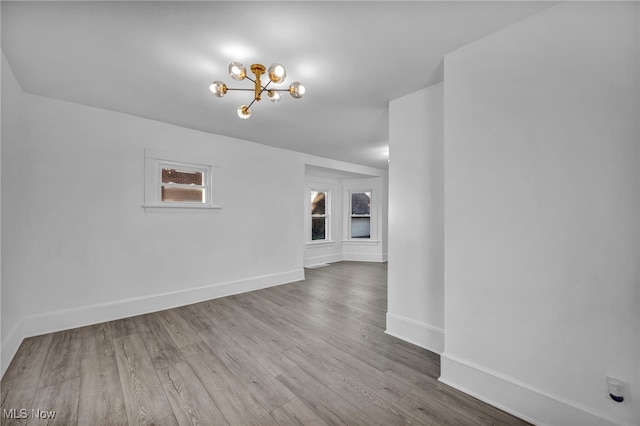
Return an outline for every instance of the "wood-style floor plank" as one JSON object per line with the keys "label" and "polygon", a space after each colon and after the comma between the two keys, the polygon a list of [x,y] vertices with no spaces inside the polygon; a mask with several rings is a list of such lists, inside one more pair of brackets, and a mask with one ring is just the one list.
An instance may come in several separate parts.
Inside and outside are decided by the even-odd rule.
{"label": "wood-style floor plank", "polygon": [[74,329],[53,333],[50,346],[40,379],[39,388],[51,386],[58,384],[71,379],[76,379],[80,377],[81,349],[81,341],[79,337],[79,329]]}
{"label": "wood-style floor plank", "polygon": [[115,350],[128,421],[129,425],[145,425],[164,418],[173,414],[155,369],[140,337],[136,335],[128,335],[114,340]]}
{"label": "wood-style floor plank", "polygon": [[265,409],[248,390],[240,379],[230,371],[209,346],[203,343],[199,343],[183,348],[184,355],[194,373],[208,393],[211,398],[216,404],[230,425],[266,425],[275,423],[273,419]]}
{"label": "wood-style floor plank", "polygon": [[[343,367],[343,369],[349,370],[350,374],[374,386],[382,392],[389,394],[389,397],[396,401],[406,394],[413,386],[409,381],[396,378],[398,377],[388,375],[381,369],[377,369],[350,354],[351,349],[345,351],[344,347],[337,351],[335,345],[329,337],[326,341],[322,339],[323,334],[309,333],[298,325],[291,323],[287,328],[289,335],[296,338],[299,343],[294,347],[299,349],[320,354],[325,354],[332,363]],[[256,306],[253,312],[259,312]]]}
{"label": "wood-style floor plank", "polygon": [[419,417],[428,424],[436,426],[455,426],[491,424],[496,424],[494,421],[486,422],[479,414],[469,415],[465,412],[458,411],[449,406],[414,389],[406,395],[397,403],[408,411]]}
{"label": "wood-style floor plank", "polygon": [[159,316],[148,315],[141,320],[142,330],[138,335],[142,340],[153,363],[156,368],[172,363],[179,363],[184,361],[184,357],[182,352],[163,324],[163,322]]}
{"label": "wood-style floor plank", "polygon": [[328,424],[317,415],[315,411],[297,397],[286,403],[282,406],[272,411],[271,414],[280,426],[295,426],[299,425],[312,426],[325,426]]}
{"label": "wood-style floor plank", "polygon": [[[290,305],[283,297],[274,297],[272,289],[268,289],[260,293],[267,296],[259,299],[257,294],[250,295],[256,302],[253,309],[260,310],[264,308],[264,312],[274,311],[282,315],[280,320],[285,322],[282,326],[286,326],[289,333],[298,333],[299,339],[306,342],[317,337],[323,339],[327,344],[339,347],[341,351],[346,353],[363,362],[383,372],[390,370],[390,377],[401,378],[417,386],[429,386],[439,375],[439,364],[434,364],[431,355],[425,355],[422,361],[412,368],[398,362],[396,357],[392,356],[382,348],[363,345],[367,341],[357,341],[353,336],[346,337],[340,324],[333,322],[330,314],[325,313],[325,317],[318,319],[305,316],[303,311],[298,311],[297,307]],[[295,313],[295,321],[286,322],[287,314]],[[322,326],[323,322],[331,326]]]}
{"label": "wood-style floor plank", "polygon": [[252,317],[246,311],[237,311],[233,310],[230,303],[224,303],[224,300],[220,300],[220,303],[216,303],[216,309],[219,314],[216,322],[221,325],[226,334],[239,346],[243,348],[248,355],[260,364],[275,377],[297,366],[287,358],[282,355],[281,349],[271,343],[266,337],[263,341],[264,336],[256,332],[255,328],[250,327],[250,321]]}
{"label": "wood-style floor plank", "polygon": [[167,364],[162,370],[158,372],[161,382],[179,424],[200,425],[227,425],[228,423],[221,412],[212,400],[194,373],[186,362],[175,364]]}
{"label": "wood-style floor plank", "polygon": [[57,411],[54,419],[1,419],[0,424],[129,425],[257,425],[261,426],[318,425],[425,425],[429,426],[466,425],[523,425],[527,423],[437,381],[440,371],[440,356],[384,333],[387,295],[385,263],[341,262],[322,268],[307,270],[303,281],[71,330],[25,339],[0,383],[1,410],[36,409]]}
{"label": "wood-style floor plank", "polygon": [[53,334],[48,334],[43,336],[33,337],[24,340],[7,370],[0,383],[0,407],[7,409],[20,409],[31,406],[34,397],[38,389],[38,386],[47,355],[50,347]]}
{"label": "wood-style floor plank", "polygon": [[354,405],[342,398],[327,386],[299,367],[295,368],[277,378],[290,389],[302,400],[308,405],[327,423],[331,425],[385,425],[374,420]]}
{"label": "wood-style floor plank", "polygon": [[167,310],[154,314],[162,323],[178,348],[181,348],[200,341],[201,340],[196,333],[179,314],[171,310]]}
{"label": "wood-style floor plank", "polygon": [[146,314],[133,317],[130,317],[112,321],[109,323],[113,338],[115,339],[135,334],[141,334],[149,331],[149,330],[146,324],[149,318],[150,314]]}
{"label": "wood-style floor plank", "polygon": [[81,349],[81,361],[78,418],[78,423],[82,425],[95,425],[99,424],[120,425],[127,425],[127,418],[113,340],[109,323],[103,323],[80,329]]}
{"label": "wood-style floor plank", "polygon": [[304,351],[297,347],[287,352],[287,356],[292,358],[300,367],[323,383],[340,397],[357,407],[383,425],[407,425],[419,423],[418,419],[411,413],[407,413],[391,399],[375,388],[360,381],[347,370],[343,370],[326,360],[324,356],[311,351]]}
{"label": "wood-style floor plank", "polygon": [[[55,383],[55,384],[39,388],[31,407],[27,408],[29,414],[27,424],[28,426],[41,424],[66,426],[78,424],[78,404],[79,396],[80,378],[78,377]],[[34,409],[38,414],[34,414]]]}
{"label": "wood-style floor plank", "polygon": [[[244,385],[263,406],[269,412],[295,397],[289,390],[276,380],[274,376],[246,352],[243,346],[238,345],[232,336],[233,333],[218,323],[209,322],[204,340],[222,362]],[[202,306],[206,309],[211,307],[207,305]]]}

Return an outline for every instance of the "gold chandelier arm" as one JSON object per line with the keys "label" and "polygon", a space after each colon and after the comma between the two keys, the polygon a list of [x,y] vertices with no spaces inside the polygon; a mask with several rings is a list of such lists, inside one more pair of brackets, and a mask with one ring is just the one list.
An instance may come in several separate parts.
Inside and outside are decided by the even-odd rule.
{"label": "gold chandelier arm", "polygon": [[254,83],[255,83],[254,92],[254,100],[260,101],[261,97],[262,90],[261,79],[260,80],[261,75],[265,73],[266,69],[263,65],[259,64],[251,64],[251,70],[256,77]]}
{"label": "gold chandelier arm", "polygon": [[249,109],[253,104],[256,100],[257,101],[261,100],[260,96],[265,90],[265,88],[262,88],[258,93],[257,82],[256,85],[256,89],[255,89],[257,94],[255,95],[253,100],[252,101],[248,106]]}
{"label": "gold chandelier arm", "polygon": [[[261,92],[263,92],[266,90],[267,86],[273,82],[271,81],[269,81],[266,86],[261,86],[262,88]],[[245,78],[255,83],[257,81],[253,79],[248,76],[245,77]],[[253,91],[256,89],[243,89],[241,90]],[[289,89],[284,89],[285,91]],[[270,89],[273,90],[275,89]]]}
{"label": "gold chandelier arm", "polygon": [[[265,86],[261,86],[261,89],[259,93],[260,95],[264,92],[267,91],[267,87],[271,84],[271,81],[269,81]],[[260,96],[258,94],[257,100],[260,100]]]}

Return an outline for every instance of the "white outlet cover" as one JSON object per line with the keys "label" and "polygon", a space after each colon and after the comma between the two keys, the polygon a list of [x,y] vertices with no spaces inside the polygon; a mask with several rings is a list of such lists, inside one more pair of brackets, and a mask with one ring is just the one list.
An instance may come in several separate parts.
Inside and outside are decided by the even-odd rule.
{"label": "white outlet cover", "polygon": [[[607,387],[606,398],[610,401],[615,404],[623,404],[627,402],[628,398],[628,390],[627,383],[624,381],[610,376],[606,376],[606,381]],[[618,402],[612,399],[610,395],[620,396],[624,398],[622,402]]]}

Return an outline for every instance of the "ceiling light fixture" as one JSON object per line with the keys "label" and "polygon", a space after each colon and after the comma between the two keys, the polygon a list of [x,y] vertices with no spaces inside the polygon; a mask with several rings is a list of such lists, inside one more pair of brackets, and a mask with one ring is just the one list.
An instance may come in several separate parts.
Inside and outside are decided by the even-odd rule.
{"label": "ceiling light fixture", "polygon": [[[232,62],[229,66],[229,75],[235,80],[240,81],[246,78],[255,83],[253,89],[230,88],[221,81],[213,81],[208,89],[217,97],[223,97],[229,91],[235,90],[242,91],[254,91],[254,98],[249,105],[242,105],[236,110],[240,119],[248,119],[251,115],[251,107],[254,102],[261,100],[262,93],[266,91],[270,100],[275,103],[279,101],[281,97],[279,92],[288,92],[293,98],[298,99],[302,97],[305,93],[305,88],[301,83],[296,81],[290,85],[288,89],[284,89],[268,88],[271,83],[277,84],[284,82],[287,74],[285,68],[280,64],[274,63],[267,69],[263,64],[252,64],[250,69],[256,78],[249,77],[245,66],[239,62]],[[269,82],[264,86],[262,86],[261,77],[266,72],[269,78]]]}

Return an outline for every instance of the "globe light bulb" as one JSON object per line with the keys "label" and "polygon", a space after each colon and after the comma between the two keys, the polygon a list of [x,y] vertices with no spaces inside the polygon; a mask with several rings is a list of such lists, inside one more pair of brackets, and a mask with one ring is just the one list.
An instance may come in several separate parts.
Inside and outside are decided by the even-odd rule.
{"label": "globe light bulb", "polygon": [[269,100],[273,102],[274,103],[276,103],[280,101],[281,97],[279,93],[275,91],[269,90],[268,93]]}
{"label": "globe light bulb", "polygon": [[210,91],[217,97],[222,97],[226,94],[227,90],[226,86],[223,82],[219,81],[213,81],[209,87]]}
{"label": "globe light bulb", "polygon": [[246,69],[244,65],[242,63],[238,62],[233,62],[229,64],[229,69],[228,67],[229,74],[232,78],[239,81],[243,80],[246,76]]}
{"label": "globe light bulb", "polygon": [[272,82],[277,83],[281,83],[285,81],[286,75],[286,70],[283,65],[275,63],[269,67],[268,72],[269,77]]}
{"label": "globe light bulb", "polygon": [[238,117],[242,119],[247,119],[251,117],[251,110],[245,105],[241,105],[237,110]]}
{"label": "globe light bulb", "polygon": [[305,93],[305,87],[299,82],[295,82],[290,85],[289,90],[290,95],[294,98],[297,99],[301,98]]}

